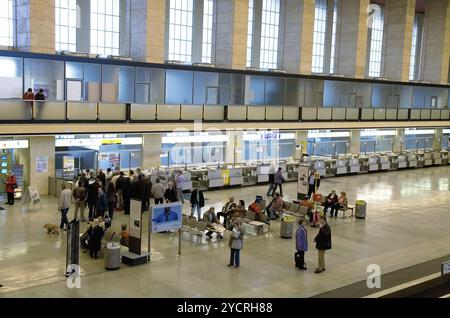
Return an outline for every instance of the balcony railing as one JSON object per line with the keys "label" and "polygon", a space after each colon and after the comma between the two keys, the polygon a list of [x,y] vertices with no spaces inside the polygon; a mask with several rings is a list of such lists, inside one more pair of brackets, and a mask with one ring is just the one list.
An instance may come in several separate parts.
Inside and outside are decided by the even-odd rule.
{"label": "balcony railing", "polygon": [[67,122],[120,122],[124,123],[137,122],[171,122],[201,120],[207,122],[225,122],[229,121],[244,122],[266,122],[289,121],[293,122],[336,121],[444,121],[450,120],[450,109],[417,109],[395,108],[350,108],[279,106],[220,105],[190,105],[138,104],[59,101],[30,101],[2,100],[0,104],[0,123],[45,123],[54,122],[58,123]]}

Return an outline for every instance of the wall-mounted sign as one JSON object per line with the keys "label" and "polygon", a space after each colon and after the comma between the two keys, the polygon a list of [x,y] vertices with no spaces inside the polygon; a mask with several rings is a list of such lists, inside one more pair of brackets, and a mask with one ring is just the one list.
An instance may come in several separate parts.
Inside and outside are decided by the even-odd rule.
{"label": "wall-mounted sign", "polygon": [[36,159],[36,172],[39,173],[47,173],[48,171],[48,157],[46,156],[37,156]]}
{"label": "wall-mounted sign", "polygon": [[0,143],[0,149],[20,149],[27,148],[29,147],[28,140],[1,140]]}

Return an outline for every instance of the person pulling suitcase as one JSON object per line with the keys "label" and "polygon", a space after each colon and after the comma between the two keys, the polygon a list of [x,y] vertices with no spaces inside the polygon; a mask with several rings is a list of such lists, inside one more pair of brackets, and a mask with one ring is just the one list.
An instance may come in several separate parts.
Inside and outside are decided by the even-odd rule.
{"label": "person pulling suitcase", "polygon": [[308,248],[307,233],[306,229],[303,225],[303,221],[301,218],[299,221],[299,225],[296,232],[296,243],[295,264],[296,268],[300,269],[301,270],[306,270],[307,268],[304,259],[304,255]]}

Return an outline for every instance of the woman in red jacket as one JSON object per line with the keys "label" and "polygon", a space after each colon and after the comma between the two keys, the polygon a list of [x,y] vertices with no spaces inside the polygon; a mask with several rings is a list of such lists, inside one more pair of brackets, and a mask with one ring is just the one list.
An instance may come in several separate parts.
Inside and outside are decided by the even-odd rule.
{"label": "woman in red jacket", "polygon": [[16,183],[16,177],[15,177],[13,172],[8,170],[7,179],[5,183],[6,185],[7,199],[7,203],[5,204],[14,205],[14,190]]}

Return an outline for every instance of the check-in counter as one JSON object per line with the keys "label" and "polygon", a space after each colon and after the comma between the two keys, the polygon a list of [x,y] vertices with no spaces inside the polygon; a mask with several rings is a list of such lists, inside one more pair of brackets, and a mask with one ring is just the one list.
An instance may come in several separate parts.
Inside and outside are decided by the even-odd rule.
{"label": "check-in counter", "polygon": [[190,171],[183,171],[182,174],[184,178],[183,189],[183,191],[191,191],[193,187],[192,179],[192,175]]}
{"label": "check-in counter", "polygon": [[425,156],[424,158],[424,153],[422,153],[420,152],[416,154],[417,160],[417,167],[419,167],[419,168],[424,166]]}
{"label": "check-in counter", "polygon": [[411,168],[416,168],[418,164],[418,162],[417,157],[415,153],[410,153],[407,155],[408,167]]}
{"label": "check-in counter", "polygon": [[403,169],[408,167],[407,155],[403,154],[401,154],[397,156],[397,168],[399,169]]}
{"label": "check-in counter", "polygon": [[449,163],[448,158],[448,152],[447,150],[443,150],[440,152],[441,156],[441,161],[442,159],[441,164],[443,165],[447,165]]}
{"label": "check-in counter", "polygon": [[441,152],[437,151],[433,151],[432,156],[433,165],[442,165],[442,163]]}
{"label": "check-in counter", "polygon": [[270,165],[266,165],[262,164],[261,165],[257,165],[256,169],[257,183],[267,183],[269,180],[268,173],[269,175]]}
{"label": "check-in counter", "polygon": [[328,159],[326,160],[325,161],[325,177],[332,177],[336,175],[336,160],[334,159]]}
{"label": "check-in counter", "polygon": [[388,155],[390,166],[390,170],[397,170],[398,168],[398,155],[396,154],[390,154]]}
{"label": "check-in counter", "polygon": [[360,169],[359,173],[361,174],[364,173],[368,173],[369,169],[369,159],[368,157],[364,155],[360,155],[358,159],[360,164]]}
{"label": "check-in counter", "polygon": [[349,164],[348,166],[349,161],[346,159],[340,159],[336,160],[336,175],[345,174],[347,174],[349,171]]}
{"label": "check-in counter", "polygon": [[359,173],[361,169],[361,166],[358,158],[353,158],[348,160],[348,169],[349,173]]}
{"label": "check-in counter", "polygon": [[236,168],[226,169],[228,170],[229,180],[229,185],[232,186],[240,186],[244,184],[244,179],[242,173],[242,168],[240,168],[234,167]]}
{"label": "check-in counter", "polygon": [[432,166],[433,164],[433,152],[428,151],[423,154],[423,158],[424,166]]}
{"label": "check-in counter", "polygon": [[379,158],[379,170],[384,171],[389,170],[391,166],[391,163],[388,156],[384,155],[381,155]]}
{"label": "check-in counter", "polygon": [[290,162],[286,163],[286,170],[287,176],[286,180],[289,181],[297,181],[298,179],[298,163],[296,162]]}
{"label": "check-in counter", "polygon": [[248,186],[257,184],[257,167],[253,165],[248,165],[250,166],[243,166],[242,169],[243,181],[243,185]]}
{"label": "check-in counter", "polygon": [[369,171],[378,171],[380,168],[379,157],[375,155],[376,156],[369,157],[368,161],[369,167]]}
{"label": "check-in counter", "polygon": [[318,173],[322,176],[324,176],[326,175],[325,160],[323,159],[313,158],[312,161],[312,165],[313,169],[315,169],[317,173]]}
{"label": "check-in counter", "polygon": [[222,170],[220,169],[208,169],[206,177],[206,185],[208,189],[215,188],[219,188],[224,186],[224,178],[222,174]]}

